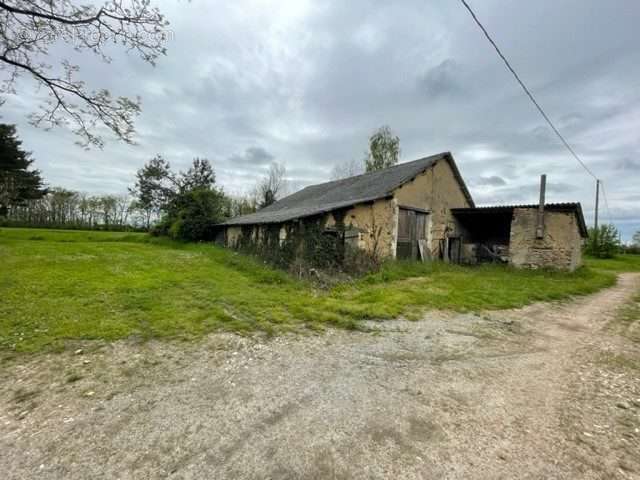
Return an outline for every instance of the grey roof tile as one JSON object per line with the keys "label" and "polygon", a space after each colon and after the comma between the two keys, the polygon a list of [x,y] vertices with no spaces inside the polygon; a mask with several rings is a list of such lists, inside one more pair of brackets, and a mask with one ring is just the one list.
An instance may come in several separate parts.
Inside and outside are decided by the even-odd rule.
{"label": "grey roof tile", "polygon": [[258,212],[233,218],[222,224],[227,226],[272,223],[279,223],[299,218],[315,215],[358,204],[390,196],[395,189],[414,178],[424,171],[432,167],[438,161],[444,159],[449,162],[471,205],[473,201],[449,152],[444,152],[439,154],[400,164],[386,169],[338,180],[310,186],[284,198]]}

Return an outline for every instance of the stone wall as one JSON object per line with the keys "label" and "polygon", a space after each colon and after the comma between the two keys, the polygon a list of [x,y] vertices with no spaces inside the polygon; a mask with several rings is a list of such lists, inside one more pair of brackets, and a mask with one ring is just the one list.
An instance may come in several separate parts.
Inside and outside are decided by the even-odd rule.
{"label": "stone wall", "polygon": [[395,257],[397,230],[397,220],[398,210],[394,198],[378,200],[370,203],[357,205],[339,215],[327,214],[325,225],[329,227],[335,225],[337,217],[342,217],[342,221],[347,231],[351,230],[354,234],[354,242],[359,248],[380,258]]}
{"label": "stone wall", "polygon": [[[321,219],[326,228],[334,227],[339,219],[344,225],[345,229],[349,232],[350,243],[380,258],[394,256],[396,247],[398,209],[394,198],[389,198],[354,206],[344,211],[325,214]],[[267,226],[249,225],[244,227],[232,226],[226,227],[226,247],[237,248],[240,240],[243,235],[250,237],[252,242],[261,243],[265,240]],[[297,224],[298,220],[278,225],[280,243],[282,244],[287,237],[287,225]]]}
{"label": "stone wall", "polygon": [[[451,213],[451,208],[471,206],[470,205],[448,162],[442,159],[432,167],[394,191],[392,197],[354,206],[338,213],[328,213],[322,218],[326,227],[333,227],[339,219],[349,232],[349,241],[360,248],[381,258],[390,257],[395,259],[397,240],[398,216],[399,205],[428,211],[427,226],[427,247],[434,257],[438,258],[441,240],[448,236],[456,235],[458,228],[457,223]],[[226,227],[226,246],[236,247],[243,230],[238,227]],[[245,227],[245,231],[251,229],[251,238],[260,242],[260,227]],[[286,234],[283,228],[280,233],[281,242]]]}
{"label": "stone wall", "polygon": [[226,228],[225,243],[227,247],[232,248],[236,248],[242,234],[242,229],[238,226],[230,226]]}
{"label": "stone wall", "polygon": [[393,193],[398,205],[428,210],[430,213],[428,219],[427,246],[433,257],[439,257],[440,240],[445,240],[445,236],[459,235],[457,222],[451,213],[452,208],[471,207],[450,165],[447,161],[442,160],[437,162],[434,167],[419,175],[413,180],[400,187]]}
{"label": "stone wall", "polygon": [[545,227],[543,239],[536,239],[537,209],[533,208],[527,209],[514,209],[511,229],[509,251],[510,263],[516,267],[537,268],[553,268],[572,271],[582,264],[582,239],[575,212],[563,212],[545,211],[544,218]]}

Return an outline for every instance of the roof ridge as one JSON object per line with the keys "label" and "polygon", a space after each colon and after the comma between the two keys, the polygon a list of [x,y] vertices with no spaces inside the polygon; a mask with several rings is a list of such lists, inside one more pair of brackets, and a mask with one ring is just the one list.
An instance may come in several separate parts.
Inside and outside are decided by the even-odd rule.
{"label": "roof ridge", "polygon": [[[421,162],[439,160],[446,157],[452,153],[447,151],[434,154],[412,160],[408,162],[398,163],[389,167],[370,172],[366,172],[335,180],[329,180],[328,182],[316,183],[307,186],[283,198],[260,210],[261,211],[270,212],[285,209],[288,207],[282,207],[278,208],[278,203],[294,195],[307,191],[312,188],[324,187],[327,188],[335,188],[336,186],[368,176],[380,175],[401,168],[406,168]],[[406,183],[407,179],[411,178],[415,175],[409,175],[388,191],[391,191]]]}
{"label": "roof ridge", "polygon": [[442,160],[450,164],[454,174],[467,198],[469,204],[473,206],[473,201],[461,177],[450,152],[441,152],[436,154],[419,158],[408,162],[400,163],[390,167],[341,179],[310,185],[285,197],[253,214],[235,217],[224,222],[224,225],[258,223],[273,223],[285,221],[289,219],[314,215],[326,211],[327,206],[346,205],[352,205],[388,197],[395,190],[433,167]]}
{"label": "roof ridge", "polygon": [[389,167],[382,169],[350,176],[343,178],[315,184],[307,186],[303,190],[314,186],[318,186],[327,185],[331,183],[335,183],[364,176],[376,174],[394,169],[401,167],[406,167],[412,164],[428,160],[432,160],[436,157],[444,158],[444,157],[451,152],[440,152],[440,153],[423,157],[413,160],[406,162],[401,163],[397,163]]}

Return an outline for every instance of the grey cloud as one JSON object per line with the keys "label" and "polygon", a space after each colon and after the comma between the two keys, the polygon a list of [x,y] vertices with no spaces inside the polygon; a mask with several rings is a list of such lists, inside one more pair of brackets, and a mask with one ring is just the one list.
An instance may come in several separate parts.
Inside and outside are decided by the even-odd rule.
{"label": "grey cloud", "polygon": [[261,167],[270,164],[275,158],[274,156],[263,148],[259,147],[248,147],[243,154],[236,154],[232,155],[228,158],[228,162],[232,164],[235,167]]}
{"label": "grey cloud", "polygon": [[501,177],[496,175],[484,177],[478,177],[471,180],[470,181],[471,184],[477,186],[503,186],[508,183]]}
{"label": "grey cloud", "polygon": [[615,163],[615,168],[618,170],[628,171],[633,172],[640,173],[640,160],[632,158],[623,158]]}
{"label": "grey cloud", "polygon": [[578,188],[574,185],[569,183],[563,182],[558,182],[556,183],[552,182],[548,182],[546,190],[552,193],[557,193],[561,194],[575,192]]}
{"label": "grey cloud", "polygon": [[[176,169],[185,169],[195,155],[212,159],[220,182],[227,191],[247,191],[273,160],[285,163],[294,187],[327,180],[333,164],[363,156],[371,130],[388,123],[401,138],[402,162],[444,150],[452,151],[478,203],[535,203],[540,173],[548,173],[549,201],[580,201],[590,220],[593,207],[593,181],[570,156],[517,85],[466,11],[456,2],[428,2],[412,0],[382,4],[368,0],[313,2],[216,3],[155,0],[171,21],[175,37],[155,69],[114,48],[112,65],[80,57],[81,77],[94,88],[108,87],[114,94],[141,95],[143,104],[137,147],[110,142],[104,151],[86,152],[73,146],[74,137],[62,129],[50,133],[32,128],[25,119],[30,108],[40,100],[27,84],[2,107],[3,122],[18,123],[19,133],[51,185],[122,193],[138,167],[160,151]],[[478,2],[474,6],[526,83],[581,157],[604,179],[612,212],[630,230],[640,228],[637,200],[640,111],[640,53],[637,30],[640,3],[568,0],[567,2]],[[54,51],[60,58],[74,54],[62,46]]]}
{"label": "grey cloud", "polygon": [[439,99],[437,98],[456,96],[461,97],[465,92],[461,84],[462,71],[458,64],[454,60],[449,58],[429,70],[418,80],[420,88],[430,99]]}

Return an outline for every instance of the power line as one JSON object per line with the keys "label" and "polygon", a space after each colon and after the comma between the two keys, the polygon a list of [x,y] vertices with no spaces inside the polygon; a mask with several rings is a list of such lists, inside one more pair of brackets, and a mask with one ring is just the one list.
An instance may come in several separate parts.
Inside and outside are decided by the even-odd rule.
{"label": "power line", "polygon": [[613,224],[611,214],[609,207],[608,201],[604,184],[605,183],[601,180],[600,179],[601,188],[605,205],[605,206],[607,213],[608,222],[609,224]]}
{"label": "power line", "polygon": [[558,130],[530,91],[510,64],[488,32],[479,20],[469,5],[466,0],[460,0],[464,7],[468,10],[476,24],[477,24],[515,78],[534,105],[570,153],[585,170],[590,175],[595,179],[598,180],[596,176],[580,158]]}

